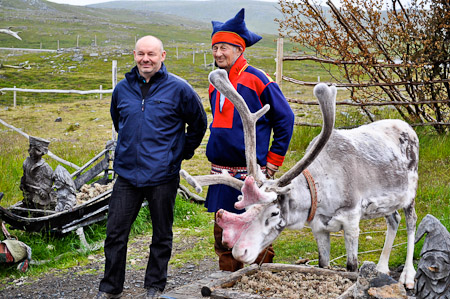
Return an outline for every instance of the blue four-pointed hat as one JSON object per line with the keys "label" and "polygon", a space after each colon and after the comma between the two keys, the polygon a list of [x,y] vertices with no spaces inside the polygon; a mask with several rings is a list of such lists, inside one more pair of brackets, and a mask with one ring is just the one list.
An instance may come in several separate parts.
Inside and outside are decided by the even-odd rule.
{"label": "blue four-pointed hat", "polygon": [[243,7],[236,15],[235,17],[228,20],[225,23],[217,21],[212,21],[213,31],[211,36],[212,38],[212,45],[222,42],[231,44],[245,48],[251,46],[263,38],[262,37],[248,30],[245,23],[244,18],[245,14],[245,10]]}

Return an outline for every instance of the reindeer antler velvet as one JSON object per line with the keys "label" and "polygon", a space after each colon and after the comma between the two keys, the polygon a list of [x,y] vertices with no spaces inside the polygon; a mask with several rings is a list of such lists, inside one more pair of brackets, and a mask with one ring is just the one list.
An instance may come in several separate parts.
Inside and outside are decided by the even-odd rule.
{"label": "reindeer antler velvet", "polygon": [[216,213],[216,223],[223,229],[222,238],[222,243],[229,248],[232,248],[239,238],[242,232],[246,230],[251,223],[260,212],[262,208],[262,205],[255,205],[242,214],[238,214],[229,212],[221,209]]}

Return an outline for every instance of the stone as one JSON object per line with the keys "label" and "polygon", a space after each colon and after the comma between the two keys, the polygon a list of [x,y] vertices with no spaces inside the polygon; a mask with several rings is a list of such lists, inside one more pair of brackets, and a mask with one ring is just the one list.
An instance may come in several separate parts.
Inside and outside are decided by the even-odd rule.
{"label": "stone", "polygon": [[353,292],[353,297],[360,299],[371,299],[375,298],[380,299],[388,299],[407,298],[407,294],[403,285],[388,275],[380,272],[376,268],[376,263],[365,261],[359,270],[359,274]]}
{"label": "stone", "polygon": [[395,283],[395,284],[387,285],[379,287],[372,287],[368,289],[368,294],[374,298],[379,299],[388,299],[386,298],[395,299],[405,299],[408,297],[405,289],[402,283]]}

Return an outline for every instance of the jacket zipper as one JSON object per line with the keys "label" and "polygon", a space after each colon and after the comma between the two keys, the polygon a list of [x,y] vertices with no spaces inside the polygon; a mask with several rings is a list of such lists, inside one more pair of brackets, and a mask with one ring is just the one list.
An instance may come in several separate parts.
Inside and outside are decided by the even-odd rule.
{"label": "jacket zipper", "polygon": [[144,103],[145,99],[143,97],[141,107],[142,111],[144,111]]}

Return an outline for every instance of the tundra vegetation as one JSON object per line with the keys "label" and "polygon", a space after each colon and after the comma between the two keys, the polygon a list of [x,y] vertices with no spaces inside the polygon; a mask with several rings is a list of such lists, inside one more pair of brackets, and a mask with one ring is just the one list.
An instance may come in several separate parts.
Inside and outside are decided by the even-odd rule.
{"label": "tundra vegetation", "polygon": [[[101,84],[105,90],[111,88],[111,60],[117,60],[119,81],[133,65],[132,51],[136,37],[151,34],[161,37],[168,52],[167,66],[170,71],[187,79],[201,96],[206,110],[210,111],[207,95],[208,86],[207,77],[213,67],[204,65],[204,54],[200,52],[205,49],[207,65],[213,61],[209,48],[210,33],[209,24],[183,22],[185,26],[179,26],[179,20],[159,17],[151,14],[112,10],[68,7],[43,1],[28,5],[26,1],[19,6],[13,0],[3,0],[0,15],[0,28],[14,27],[14,31],[21,31],[22,42],[7,35],[0,35],[1,47],[33,48],[56,49],[57,41],[64,50],[54,53],[32,53],[13,50],[0,50],[1,65],[29,66],[30,68],[0,68],[0,87],[12,87],[44,89],[74,89],[83,90],[98,89]],[[5,92],[0,97],[0,119],[30,134],[51,140],[50,150],[59,157],[81,166],[103,149],[112,134],[109,113],[109,95],[87,95],[36,93],[17,93],[17,107],[13,107],[13,92]],[[450,229],[450,139],[430,127],[415,127],[420,140],[419,185],[416,200],[418,224],[426,214],[432,214]],[[84,251],[75,233],[59,236],[26,233],[19,231],[9,231],[33,248],[33,260],[51,260],[41,265],[32,265],[26,274],[19,273],[13,266],[0,265],[1,278],[24,275],[39,275],[55,267],[64,268],[87,263],[89,253]],[[178,198],[176,207],[175,242],[183,235],[194,235],[198,241],[192,248],[172,258],[171,263],[175,266],[207,256],[214,257],[212,234],[212,216],[201,206]],[[28,142],[24,137],[1,125],[0,130],[0,192],[6,193],[1,203],[5,207],[22,199],[19,186],[22,173],[22,164],[27,155]],[[301,231],[284,231],[274,244],[276,254],[275,263],[294,263],[299,257],[314,260],[318,258],[317,247],[310,229],[306,228]],[[333,74],[339,70],[333,66],[327,71],[314,61],[286,63],[285,75],[307,81],[334,81]],[[273,76],[275,70],[276,36],[265,35],[262,42],[246,51],[249,62]],[[382,250],[386,225],[383,219],[362,221],[359,252]],[[293,166],[303,155],[307,145],[319,133],[320,128],[296,127],[287,157],[281,173]],[[360,125],[369,121],[366,113],[359,109],[337,106],[336,127]],[[204,155],[208,134],[192,160],[184,162],[183,168],[195,175],[208,173],[209,165]],[[391,254],[390,266],[394,268],[403,264],[406,254],[406,236],[405,223],[403,218],[394,244],[399,244]],[[282,88],[287,97],[313,101],[312,88],[283,82]],[[297,121],[320,122],[317,107],[292,104]],[[88,243],[101,242],[105,236],[105,223],[98,223],[85,229]],[[331,237],[331,259],[345,255],[344,238],[339,232]],[[373,119],[401,118],[396,109],[379,107],[370,109]],[[133,228],[133,235],[149,233],[148,214],[144,208]],[[359,262],[366,260],[377,262],[379,256],[377,252],[359,254]],[[338,101],[349,99],[353,94],[346,90],[338,89]],[[346,258],[337,258],[331,265],[344,267]],[[292,53],[295,43],[285,42],[285,53]],[[55,169],[58,163],[45,156],[47,162]],[[415,258],[419,258],[420,244],[415,248]],[[78,35],[80,41],[79,48],[75,48]],[[300,48],[306,53],[313,54],[306,48]],[[198,51],[194,62],[191,54]],[[366,96],[362,96],[361,101],[371,100]],[[58,117],[62,117],[62,122],[53,122]]]}

